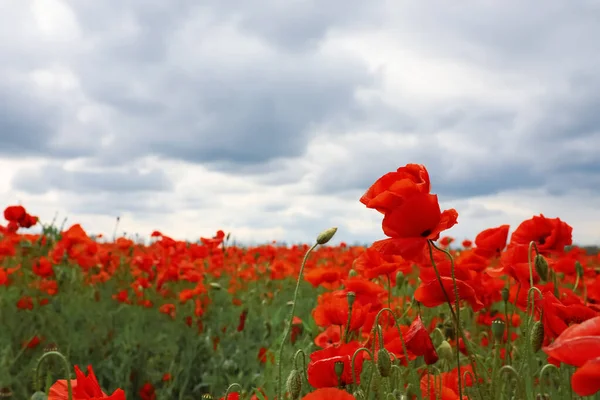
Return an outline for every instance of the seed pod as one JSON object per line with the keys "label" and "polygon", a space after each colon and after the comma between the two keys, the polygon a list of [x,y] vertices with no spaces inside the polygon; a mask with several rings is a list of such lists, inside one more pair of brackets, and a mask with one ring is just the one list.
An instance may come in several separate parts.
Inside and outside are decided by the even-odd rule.
{"label": "seed pod", "polygon": [[351,314],[353,305],[356,297],[356,294],[353,292],[351,291],[347,293],[348,309],[350,314]]}
{"label": "seed pod", "polygon": [[534,353],[538,352],[541,348],[543,343],[544,335],[544,326],[540,321],[536,321],[533,326],[531,332],[530,342],[532,349]]}
{"label": "seed pod", "polygon": [[500,320],[499,318],[492,321],[491,328],[493,334],[496,341],[497,342],[501,342],[504,336],[506,326],[505,322],[501,319]]}
{"label": "seed pod", "polygon": [[336,363],[335,361],[334,368],[335,372],[338,378],[339,379],[341,380],[342,375],[344,371],[344,362],[338,361]]}

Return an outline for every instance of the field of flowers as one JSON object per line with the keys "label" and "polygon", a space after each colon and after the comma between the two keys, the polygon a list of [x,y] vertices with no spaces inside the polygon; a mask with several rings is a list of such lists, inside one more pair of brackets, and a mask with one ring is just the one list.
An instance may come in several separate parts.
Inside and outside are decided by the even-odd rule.
{"label": "field of flowers", "polygon": [[382,239],[366,247],[327,244],[337,231],[332,227],[315,236],[315,243],[298,246],[267,245],[245,248],[232,246],[223,231],[194,243],[177,241],[160,232],[153,232],[151,243],[141,244],[126,238],[92,238],[77,224],[67,227],[44,224],[42,234],[29,234],[27,229],[41,223],[22,206],[8,206],[3,213],[7,223],[0,230],[0,397],[4,399],[227,399],[386,400],[415,399],[558,399],[595,398],[600,389],[600,257],[572,245],[572,227],[557,217],[533,216],[516,227],[494,226],[459,244],[443,233],[458,222],[457,210],[441,210],[425,166],[410,163],[377,179],[359,201],[382,216]]}

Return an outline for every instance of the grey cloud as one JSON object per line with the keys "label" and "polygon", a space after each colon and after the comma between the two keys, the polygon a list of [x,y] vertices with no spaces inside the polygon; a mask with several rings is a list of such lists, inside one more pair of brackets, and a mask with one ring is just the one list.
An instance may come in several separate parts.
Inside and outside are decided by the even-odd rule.
{"label": "grey cloud", "polygon": [[241,17],[242,25],[248,32],[253,34],[257,33],[268,41],[277,45],[286,51],[290,50],[305,51],[316,44],[333,28],[352,26],[362,26],[377,22],[378,15],[381,11],[382,1],[367,2],[356,0],[336,0],[325,2],[315,0],[291,2],[282,2],[270,0],[263,2],[263,6],[258,6],[254,3],[249,3],[243,0],[224,1],[221,10],[237,9]]}
{"label": "grey cloud", "polygon": [[60,126],[60,110],[58,106],[46,103],[32,94],[21,92],[17,86],[8,82],[0,81],[0,153],[4,156],[41,155],[48,151],[51,146],[50,141],[53,136],[54,130]]}
{"label": "grey cloud", "polygon": [[490,209],[482,205],[477,205],[469,204],[464,208],[460,208],[460,217],[471,220],[487,218],[492,217],[501,217],[506,218],[507,214],[501,210]]}
{"label": "grey cloud", "polygon": [[[405,131],[417,134],[419,143],[415,148],[392,148],[369,142],[348,150],[349,160],[332,166],[314,181],[317,192],[338,195],[365,190],[379,176],[409,162],[424,163],[432,173],[433,191],[451,200],[526,187],[543,187],[554,192],[594,184],[600,167],[594,150],[600,147],[599,129],[600,81],[595,77],[600,64],[596,40],[598,10],[591,1],[568,4],[551,1],[544,7],[508,1],[498,5],[472,4],[468,13],[439,1],[386,8],[377,2],[301,2],[283,7],[273,0],[256,5],[239,0],[228,0],[201,7],[193,0],[177,0],[172,2],[128,0],[112,4],[77,0],[72,3],[82,29],[82,42],[89,43],[65,58],[63,52],[40,51],[34,63],[30,43],[27,47],[27,65],[45,66],[55,59],[63,60],[79,78],[84,97],[109,109],[106,131],[72,122],[77,110],[68,98],[41,99],[25,83],[0,84],[0,102],[8,105],[0,111],[0,151],[7,155],[40,155],[65,158],[87,156],[93,166],[115,166],[150,154],[202,164],[213,170],[251,177],[259,182],[273,185],[301,181],[307,171],[293,163],[305,155],[308,143],[322,126],[335,132],[356,131],[395,132],[401,138]],[[529,104],[493,105],[494,92],[487,99],[460,99],[415,107],[407,97],[394,106],[374,102],[367,106],[354,100],[357,88],[377,88],[381,81],[360,59],[322,54],[318,46],[331,31],[375,26],[387,29],[402,27],[399,35],[410,33],[410,44],[430,55],[480,67],[509,85],[524,82],[539,88],[540,95]],[[23,175],[15,182],[23,190],[38,192],[56,188],[69,191],[86,190],[122,193],[139,190],[164,190],[171,185],[157,173],[156,181],[131,171],[125,175],[69,174],[57,168]],[[86,139],[74,147],[70,141],[56,141],[66,125]],[[455,135],[454,149],[436,142],[439,132],[450,131]],[[101,133],[117,137],[111,146],[98,146]],[[16,47],[11,50],[10,64],[18,71],[20,57]],[[239,36],[223,34],[222,26],[230,26]],[[477,148],[477,153],[463,153],[460,146]],[[574,148],[573,137],[588,144]],[[249,38],[256,42],[241,44],[237,41]],[[336,138],[343,142],[344,132]]]}
{"label": "grey cloud", "polygon": [[[23,153],[70,157],[88,156],[90,163],[97,165],[113,165],[150,154],[201,163],[218,170],[248,164],[259,165],[276,158],[302,155],[314,127],[338,121],[347,121],[360,114],[359,106],[353,98],[356,87],[374,85],[374,78],[363,63],[357,59],[323,56],[316,47],[293,48],[293,43],[323,39],[327,31],[338,23],[348,23],[361,12],[359,7],[338,10],[334,3],[325,7],[315,3],[307,7],[298,5],[295,15],[268,1],[264,7],[248,6],[242,2],[231,2],[230,7],[220,3],[202,7],[192,1],[180,0],[167,4],[157,1],[125,1],[109,7],[100,2],[75,1],[71,4],[81,30],[81,46],[75,46],[69,57],[60,57],[62,50],[54,54],[42,51],[33,66],[44,66],[57,56],[79,77],[83,97],[109,110],[101,136],[87,126],[73,123],[77,110],[70,96],[59,93],[47,105],[64,110],[47,113],[50,121],[29,101],[36,113],[28,116],[37,124],[18,126],[5,116],[1,127],[15,131],[14,142],[23,141]],[[219,29],[231,25],[238,30],[238,36],[256,38],[266,50],[247,59],[243,45],[223,35]],[[81,130],[80,136],[89,138],[85,144],[75,147],[51,145],[66,126],[73,130]],[[8,104],[21,104],[15,92],[30,93],[32,88],[21,83],[5,98]],[[99,146],[97,137],[113,135],[118,138],[112,146]],[[216,41],[222,49],[215,54],[198,46]],[[15,57],[8,62],[19,72],[18,47],[10,51]],[[16,118],[28,108],[18,106],[8,114]],[[240,50],[240,56],[219,60],[219,53],[235,55]],[[302,21],[316,21],[314,25],[304,25]]]}
{"label": "grey cloud", "polygon": [[16,189],[35,194],[42,194],[54,189],[80,194],[104,192],[121,195],[124,193],[169,191],[172,187],[172,183],[162,170],[155,170],[144,172],[131,168],[118,171],[70,171],[60,167],[50,165],[39,169],[28,169],[19,171],[13,179],[12,186]]}
{"label": "grey cloud", "polygon": [[[119,112],[130,128],[124,140],[129,145],[124,147],[122,141],[105,152],[114,155],[120,154],[122,149],[134,156],[149,152],[171,158],[200,163],[215,163],[218,169],[224,165],[262,164],[275,158],[299,156],[303,153],[313,127],[338,119],[350,119],[358,106],[353,99],[353,93],[358,84],[370,84],[371,78],[359,64],[336,63],[329,65],[314,57],[302,57],[288,62],[276,59],[262,60],[253,66],[251,61],[236,71],[218,71],[211,68],[194,76],[168,77],[170,83],[156,90],[150,97],[162,101],[162,105],[150,103],[149,107],[157,110],[151,114],[137,117],[127,111],[132,107],[112,92],[98,98]],[[146,100],[141,101],[134,108],[148,108]],[[173,100],[174,106],[163,104]],[[128,92],[125,80],[123,92]]]}

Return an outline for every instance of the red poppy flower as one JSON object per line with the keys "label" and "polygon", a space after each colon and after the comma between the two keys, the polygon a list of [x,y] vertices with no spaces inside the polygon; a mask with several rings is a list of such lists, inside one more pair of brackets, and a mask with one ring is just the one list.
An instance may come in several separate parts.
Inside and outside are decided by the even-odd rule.
{"label": "red poppy flower", "polygon": [[385,348],[393,353],[400,359],[404,359],[404,350],[402,344],[403,339],[410,358],[410,355],[419,356],[424,356],[424,360],[426,364],[431,365],[438,361],[438,355],[434,345],[428,332],[422,321],[421,317],[417,316],[405,332],[403,327],[402,340],[400,337],[400,334],[395,326],[391,326],[384,335]]}
{"label": "red poppy flower", "polygon": [[[116,389],[110,396],[102,391],[93,370],[91,364],[88,368],[88,376],[86,377],[79,367],[75,366],[76,379],[71,380],[72,391],[73,395],[73,400],[100,399],[100,398],[108,400],[125,400],[125,392],[121,389]],[[48,394],[48,400],[68,400],[68,389],[66,380],[57,380],[50,388]]]}
{"label": "red poppy flower", "polygon": [[[307,369],[308,381],[310,385],[316,388],[332,387],[336,387],[342,384],[349,384],[354,382],[352,374],[352,358],[355,352],[361,346],[358,342],[355,341],[335,347],[333,346],[313,352],[310,356],[310,362]],[[355,368],[357,380],[356,384],[360,383],[360,377],[364,356],[364,352],[359,352],[355,359]],[[337,369],[341,369],[342,373],[338,378]]]}
{"label": "red poppy flower", "polygon": [[598,316],[598,312],[595,311],[583,304],[574,304],[566,305],[556,298],[550,290],[543,293],[543,300],[541,301],[542,319],[545,333],[548,338],[555,338],[565,331],[570,324],[574,322],[579,323],[592,318]]}
{"label": "red poppy flower", "polygon": [[429,193],[430,189],[430,181],[428,172],[423,165],[415,164],[407,164],[406,166],[398,168],[396,172],[390,172],[384,175],[375,182],[359,200],[369,208],[375,209],[382,213],[386,213],[401,205],[407,197],[420,193]]}
{"label": "red poppy flower", "polygon": [[338,388],[332,387],[325,388],[321,388],[309,393],[302,398],[302,400],[355,400],[354,396],[346,391]]}
{"label": "red poppy flower", "polygon": [[513,233],[511,239],[511,243],[528,244],[533,240],[536,244],[539,252],[545,254],[555,252],[564,252],[564,247],[572,244],[572,227],[562,221],[558,218],[551,219],[545,217],[541,214],[540,216],[535,216],[521,223]]}
{"label": "red poppy flower", "polygon": [[485,258],[490,258],[499,256],[506,245],[510,226],[508,225],[502,225],[498,227],[487,229],[479,233],[475,239],[475,254]]}
{"label": "red poppy flower", "polygon": [[384,233],[391,238],[373,243],[373,248],[385,255],[399,255],[408,260],[420,263],[426,261],[427,257],[426,249],[428,240],[437,240],[441,232],[450,228],[457,223],[458,214],[454,208],[440,212],[437,195],[429,194],[416,194],[407,199],[399,206],[385,214],[382,225]]}
{"label": "red poppy flower", "polygon": [[571,379],[571,384],[574,391],[581,396],[590,396],[599,392],[600,390],[600,357],[598,358],[588,360],[584,365],[576,370]]}
{"label": "red poppy flower", "polygon": [[588,396],[597,393],[600,389],[600,316],[589,319],[581,324],[572,325],[565,329],[557,339],[550,345],[543,348],[543,350],[553,362],[555,365],[560,362],[579,367],[572,377],[571,384],[574,391],[581,396]]}
{"label": "red poppy flower", "polygon": [[4,213],[4,217],[7,221],[12,222],[18,222],[24,219],[27,213],[26,212],[25,208],[22,206],[18,205],[16,206],[9,206],[5,208]]}
{"label": "red poppy flower", "polygon": [[581,366],[590,359],[594,359],[600,357],[600,316],[586,320],[580,324],[572,325],[565,329],[557,339],[551,344],[543,348],[544,352],[554,359],[577,367]]}
{"label": "red poppy flower", "polygon": [[142,400],[156,400],[156,395],[154,386],[151,383],[147,382],[140,388],[139,395]]}
{"label": "red poppy flower", "polygon": [[[446,298],[440,285],[436,279],[428,282],[422,282],[421,284],[416,290],[413,297],[427,307],[435,307],[440,305],[446,303]],[[460,280],[456,280],[456,283],[460,300],[465,300],[471,305],[472,309],[476,312],[483,308],[484,304],[479,301],[473,288],[465,282]],[[441,277],[443,287],[449,298],[451,303],[455,303],[454,288],[453,282],[451,277]]]}

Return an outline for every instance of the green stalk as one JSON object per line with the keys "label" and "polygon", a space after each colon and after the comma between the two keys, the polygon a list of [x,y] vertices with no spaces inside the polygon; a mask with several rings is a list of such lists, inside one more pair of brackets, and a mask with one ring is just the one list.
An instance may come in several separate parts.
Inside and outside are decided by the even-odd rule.
{"label": "green stalk", "polygon": [[291,311],[288,323],[285,328],[284,335],[283,335],[278,354],[277,361],[278,374],[277,387],[278,399],[282,399],[282,367],[281,362],[283,355],[283,349],[288,336],[291,330],[294,315],[295,311],[297,298],[298,296],[300,283],[303,275],[304,268],[310,254],[320,243],[315,243],[306,253],[303,260],[296,283]]}

